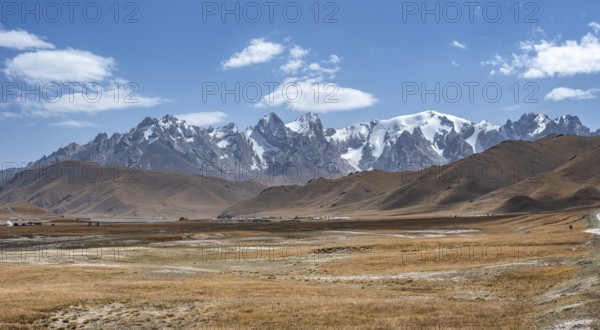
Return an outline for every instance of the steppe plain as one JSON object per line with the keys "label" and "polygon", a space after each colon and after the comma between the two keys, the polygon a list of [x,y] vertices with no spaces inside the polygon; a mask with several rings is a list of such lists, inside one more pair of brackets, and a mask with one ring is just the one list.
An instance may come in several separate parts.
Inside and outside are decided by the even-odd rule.
{"label": "steppe plain", "polygon": [[36,226],[1,228],[0,294],[3,298],[0,313],[0,328],[137,329],[552,329],[599,329],[600,323],[600,237],[590,232],[598,226],[597,210],[586,209],[566,212],[496,216],[403,217],[342,220],[277,220],[270,222],[231,220],[194,220],[159,223],[102,223],[99,227],[83,221],[62,219]]}

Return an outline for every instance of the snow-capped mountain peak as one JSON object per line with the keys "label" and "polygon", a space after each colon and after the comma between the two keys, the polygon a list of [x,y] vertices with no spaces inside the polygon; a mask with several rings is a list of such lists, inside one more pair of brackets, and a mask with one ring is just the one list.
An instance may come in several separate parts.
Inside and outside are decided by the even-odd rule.
{"label": "snow-capped mountain peak", "polygon": [[446,136],[450,133],[460,134],[470,147],[470,154],[476,150],[476,139],[470,139],[476,131],[472,122],[458,117],[430,110],[414,114],[398,116],[390,119],[370,121],[369,125],[363,124],[357,124],[338,131],[330,139],[340,144],[343,150],[342,157],[348,161],[356,168],[374,168],[377,159],[387,152],[391,152],[400,137],[406,133],[415,138],[423,136],[437,156],[443,157]]}
{"label": "snow-capped mountain peak", "polygon": [[299,117],[295,120],[285,125],[287,127],[296,133],[303,134],[311,131],[311,127],[317,126],[321,126],[321,121],[317,114],[311,112],[307,112]]}
{"label": "snow-capped mountain peak", "polygon": [[315,167],[335,163],[342,174],[358,170],[378,169],[392,171],[404,170],[408,164],[420,164],[420,166],[439,165],[458,160],[475,152],[481,152],[505,140],[532,140],[551,134],[599,135],[600,131],[593,133],[581,123],[578,117],[567,115],[552,119],[546,115],[533,113],[525,114],[515,121],[508,120],[504,125],[495,125],[487,121],[477,123],[458,117],[431,110],[418,113],[360,123],[339,129],[323,128],[320,118],[315,113],[306,113],[286,125],[276,114],[270,113],[262,117],[255,126],[240,132],[234,123],[219,127],[199,128],[173,116],[168,115],[160,119],[146,118],[127,133],[109,135],[102,133],[85,145],[71,144],[30,165],[37,166],[65,160],[92,161],[108,165],[136,166],[144,169],[170,172],[197,173],[199,168],[218,168],[227,173],[242,165],[257,169],[269,168],[270,164],[295,164],[300,168],[303,176],[309,177],[315,173]]}

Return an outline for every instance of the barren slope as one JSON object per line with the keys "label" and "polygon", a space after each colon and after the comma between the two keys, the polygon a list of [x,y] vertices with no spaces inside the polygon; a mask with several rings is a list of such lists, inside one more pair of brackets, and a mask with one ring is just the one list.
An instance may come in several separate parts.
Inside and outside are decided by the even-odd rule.
{"label": "barren slope", "polygon": [[47,210],[24,202],[18,202],[8,203],[0,202],[0,220],[6,220],[15,218],[18,219],[46,218],[54,218],[57,216]]}
{"label": "barren slope", "polygon": [[481,197],[476,201],[474,206],[480,208],[486,207],[491,208],[495,205],[499,205],[496,210],[502,212],[539,211],[559,210],[587,206],[595,206],[600,204],[600,162],[600,143],[586,151],[571,158],[566,162],[552,171],[545,172]]}
{"label": "barren slope", "polygon": [[[576,201],[575,205],[596,205],[599,187],[597,165],[600,137],[557,136],[553,135],[533,142],[517,141],[504,142],[484,152],[445,166],[400,173],[364,172],[334,180],[318,180],[303,186],[274,187],[247,201],[242,202],[226,210],[223,215],[325,215],[378,214],[423,213],[460,211],[481,212],[502,212],[539,211],[545,208],[544,203],[554,203],[558,197],[563,203],[551,209],[569,208],[571,202]],[[561,196],[551,194],[559,189]],[[413,165],[412,169],[418,169],[418,165]],[[503,208],[502,203],[509,203]]]}
{"label": "barren slope", "polygon": [[233,182],[199,176],[170,174],[112,167],[86,167],[78,163],[60,163],[55,166],[15,176],[0,189],[0,199],[6,201],[25,201],[37,206],[46,208],[56,213],[81,216],[120,217],[187,217],[200,218],[213,217],[225,208],[236,202],[252,197],[264,189],[262,185],[249,182]]}

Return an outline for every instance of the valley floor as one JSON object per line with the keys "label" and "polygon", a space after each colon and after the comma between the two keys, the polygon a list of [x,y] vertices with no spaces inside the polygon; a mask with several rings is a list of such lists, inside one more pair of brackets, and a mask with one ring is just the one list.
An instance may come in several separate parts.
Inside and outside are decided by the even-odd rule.
{"label": "valley floor", "polygon": [[599,226],[595,211],[481,218],[393,219],[357,221],[316,221],[289,223],[222,223],[214,221],[188,221],[172,223],[103,224],[98,227],[75,221],[65,221],[43,226],[0,228],[0,328],[147,329],[159,328],[228,329],[600,329],[600,236],[585,231]]}

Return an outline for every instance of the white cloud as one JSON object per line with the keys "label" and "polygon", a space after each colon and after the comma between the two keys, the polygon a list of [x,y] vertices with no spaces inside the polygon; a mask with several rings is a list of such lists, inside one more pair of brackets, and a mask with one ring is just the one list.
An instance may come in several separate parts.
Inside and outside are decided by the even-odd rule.
{"label": "white cloud", "polygon": [[0,118],[5,119],[12,119],[18,117],[18,113],[14,112],[0,112]]}
{"label": "white cloud", "polygon": [[307,69],[311,74],[316,75],[327,74],[331,79],[335,78],[335,74],[341,70],[341,68],[336,66],[337,67],[330,68],[324,67],[318,63],[312,63],[308,65]]}
{"label": "white cloud", "polygon": [[503,111],[514,111],[520,109],[522,106],[519,104],[515,104],[517,105],[507,106],[502,108]]}
{"label": "white cloud", "polygon": [[55,47],[50,43],[35,35],[23,30],[4,30],[0,29],[0,47],[10,48],[19,50],[34,49],[52,49]]}
{"label": "white cloud", "polygon": [[600,89],[591,89],[585,90],[577,89],[573,89],[565,87],[560,87],[554,89],[545,96],[544,100],[559,101],[572,99],[570,100],[579,100],[592,99],[596,98],[598,93],[600,93]]}
{"label": "white cloud", "polygon": [[342,58],[336,55],[330,55],[327,60],[322,60],[320,64],[316,62],[307,63],[303,58],[310,52],[298,46],[296,46],[290,50],[290,59],[282,65],[279,68],[281,72],[287,75],[302,72],[314,77],[324,74],[328,74],[330,79],[335,78],[335,74],[342,69],[337,65],[341,62]]}
{"label": "white cloud", "polygon": [[469,50],[468,49],[467,45],[456,40],[454,40],[451,44],[451,46],[461,49],[465,50]]}
{"label": "white cloud", "polygon": [[501,75],[510,75],[515,74],[516,71],[514,66],[513,66],[502,57],[498,54],[496,54],[493,59],[486,61],[480,63],[484,66],[488,65],[493,66],[498,68],[490,70],[490,75],[500,74]]}
{"label": "white cloud", "polygon": [[594,22],[590,22],[588,26],[592,28],[595,34],[596,32],[596,34],[600,33],[600,23]]}
{"label": "white cloud", "polygon": [[294,46],[293,48],[289,50],[290,57],[294,59],[299,59],[304,57],[309,54],[310,51],[299,46]]}
{"label": "white cloud", "polygon": [[67,120],[63,121],[49,124],[49,126],[58,127],[83,128],[90,127],[98,126],[97,125],[91,122],[87,121]]}
{"label": "white cloud", "polygon": [[290,60],[280,67],[280,70],[285,73],[295,73],[303,67],[305,63],[303,60],[299,59],[294,59]]}
{"label": "white cloud", "polygon": [[317,71],[321,70],[321,66],[317,63],[312,63],[308,66],[309,70],[315,71]]}
{"label": "white cloud", "polygon": [[334,54],[330,55],[329,59],[329,63],[334,64],[339,64],[341,62],[341,58],[338,56]]}
{"label": "white cloud", "polygon": [[302,79],[288,78],[272,93],[266,96],[255,106],[260,107],[273,107],[285,105],[289,109],[306,112],[307,111],[318,112],[323,113],[337,111],[345,111],[368,107],[374,105],[378,100],[371,94],[352,88],[342,87],[334,83],[323,82],[323,78],[306,78]]}
{"label": "white cloud", "polygon": [[276,56],[281,54],[286,49],[283,45],[266,41],[262,38],[258,39],[252,39],[249,46],[244,49],[240,52],[236,53],[228,60],[222,63],[222,69],[238,68],[254,64],[268,62]]}
{"label": "white cloud", "polygon": [[453,61],[451,61],[451,65],[453,65],[455,67],[459,67],[460,66],[457,62]]}
{"label": "white cloud", "polygon": [[[18,89],[8,101],[2,103],[20,111],[0,115],[4,118],[13,118],[17,116],[42,117],[63,116],[67,114],[83,113],[92,114],[105,111],[154,106],[168,101],[159,97],[148,97],[140,95],[138,85],[113,76],[115,62],[113,58],[100,56],[84,50],[68,49],[61,50],[45,49],[25,52],[5,61],[4,76],[15,82],[25,82],[27,92]],[[46,42],[39,38],[24,31],[0,31],[0,46],[12,45],[19,41],[17,49],[38,48],[55,48],[52,44]],[[79,121],[66,120],[49,125],[64,127],[89,127],[91,123]],[[88,85],[93,88],[85,89]]]}
{"label": "white cloud", "polygon": [[532,34],[537,35],[535,34],[544,35],[545,33],[545,31],[539,26],[536,27],[532,29]]}
{"label": "white cloud", "polygon": [[[123,110],[131,108],[145,108],[154,106],[168,102],[168,100],[158,97],[146,97],[139,94],[134,84],[130,86],[126,84],[119,83],[119,90],[103,86],[99,84],[94,84],[92,88],[85,90],[81,87],[74,86],[73,93],[53,94],[46,96],[47,99],[42,98],[41,103],[31,99],[26,99],[25,103],[20,100],[14,100],[14,104],[20,107],[25,115],[39,117],[48,117],[60,115],[81,113],[92,114],[108,111],[119,110]],[[114,81],[106,85],[114,85]]]}
{"label": "white cloud", "polygon": [[310,51],[301,47],[296,45],[289,50],[289,60],[284,64],[279,67],[281,71],[286,74],[293,74],[297,73],[300,69],[304,67],[305,63],[306,62],[302,59],[310,53]]}
{"label": "white cloud", "polygon": [[[288,48],[288,56],[281,58],[282,63],[279,67],[279,72],[284,78],[279,87],[268,95],[264,95],[254,107],[274,107],[283,106],[289,109],[300,111],[327,112],[352,110],[371,106],[379,101],[372,94],[353,88],[341,86],[337,83],[331,82],[341,70],[340,64],[344,58],[336,54],[332,54],[325,58],[315,59],[309,57],[310,49],[295,45],[284,46],[274,43],[270,43],[270,47],[263,46],[266,42],[262,39],[255,39],[251,41],[251,45],[222,64],[223,68],[236,67],[262,62],[269,61],[284,50]],[[296,96],[294,87],[297,87],[301,94]],[[286,84],[295,84],[291,88],[285,89]],[[263,56],[255,56],[251,54],[263,53]],[[292,39],[286,38],[285,42],[288,43]],[[261,58],[252,61],[248,58]],[[262,51],[258,52],[259,47]]]}
{"label": "white cloud", "polygon": [[102,81],[110,77],[115,64],[113,59],[99,56],[86,51],[71,49],[65,50],[44,50],[20,54],[12,59],[6,61],[6,66],[3,73],[8,77],[18,79],[23,79],[29,82],[35,82],[44,83],[53,81],[64,82],[95,82]]}
{"label": "white cloud", "polygon": [[222,122],[228,117],[226,113],[218,111],[213,112],[200,112],[175,115],[175,117],[185,121],[190,125],[201,126],[210,125]]}
{"label": "white cloud", "polygon": [[[483,65],[490,65],[497,68],[491,70],[490,74],[511,75],[517,74],[523,78],[530,78],[561,77],[572,76],[580,74],[590,74],[600,72],[600,41],[598,37],[591,32],[582,37],[580,41],[574,40],[568,40],[562,43],[542,40],[538,42],[528,41],[520,43],[521,54],[513,54],[509,60],[497,54],[494,59],[480,63]],[[590,26],[595,29],[598,23],[591,23]]]}

